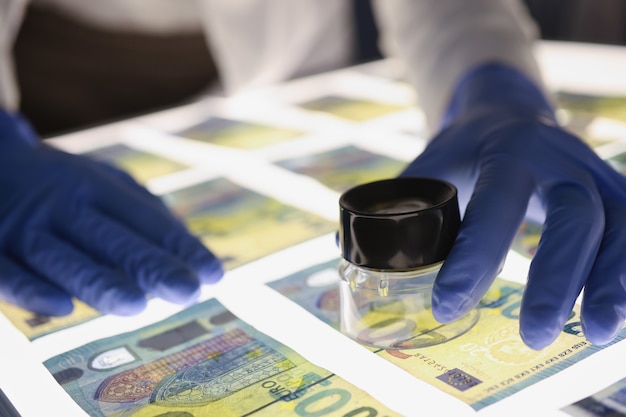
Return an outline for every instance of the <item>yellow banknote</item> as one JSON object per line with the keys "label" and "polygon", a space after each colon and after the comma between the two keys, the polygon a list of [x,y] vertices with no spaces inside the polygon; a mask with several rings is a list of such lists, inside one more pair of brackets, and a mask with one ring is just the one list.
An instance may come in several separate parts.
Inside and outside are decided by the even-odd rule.
{"label": "yellow banknote", "polygon": [[481,316],[475,327],[465,334],[445,343],[413,351],[382,351],[377,353],[423,380],[469,404],[477,410],[500,400],[569,366],[600,349],[586,341],[582,333],[578,307],[571,315],[561,334],[553,344],[540,351],[531,350],[521,340],[518,321],[522,290],[520,286],[498,279],[484,299],[480,311]]}
{"label": "yellow banknote", "polygon": [[191,232],[200,238],[221,260],[226,269],[231,269],[293,245],[336,230],[336,223],[317,215],[283,203],[277,200],[243,187],[225,178],[219,178],[197,184],[165,194],[163,198],[167,205],[183,219]]}
{"label": "yellow banknote", "polygon": [[[480,318],[472,329],[458,337],[441,344],[409,350],[387,350],[368,348],[373,352],[407,371],[416,377],[461,400],[478,410],[505,398],[572,365],[606,346],[594,346],[585,339],[580,325],[579,306],[575,308],[557,340],[550,346],[538,352],[525,346],[519,335],[519,311],[523,289],[522,285],[501,279],[497,279],[478,307]],[[277,281],[267,284],[335,328],[339,328],[339,310],[337,259],[312,267]],[[420,336],[426,339],[438,338],[436,330],[426,332]],[[624,328],[613,343],[623,339],[626,332]]]}
{"label": "yellow banknote", "polygon": [[39,315],[5,302],[0,302],[0,312],[10,320],[12,324],[26,336],[29,340],[33,340],[37,338],[54,332],[66,328],[79,324],[100,316],[100,313],[80,301],[74,300],[74,309],[72,313],[66,316],[60,317],[52,317]]}
{"label": "yellow banknote", "polygon": [[303,108],[307,110],[328,113],[340,118],[347,119],[356,122],[363,122],[378,117],[408,109],[408,106],[381,102],[358,98],[354,98],[334,95],[327,95],[305,102],[298,104]]}
{"label": "yellow banknote", "polygon": [[311,363],[291,349],[241,321],[216,300],[212,299],[191,307],[165,320],[132,332],[96,341],[47,360],[45,364],[56,380],[90,416],[142,417],[169,416],[189,417],[280,416],[320,417],[331,416],[389,417],[398,415],[366,393],[327,370]]}
{"label": "yellow banknote", "polygon": [[245,149],[256,149],[293,139],[305,133],[298,130],[277,126],[218,117],[212,117],[202,122],[177,133],[177,134],[183,137],[204,142],[209,142],[217,145]]}
{"label": "yellow banknote", "polygon": [[275,162],[280,166],[287,169],[313,178],[330,188],[341,193],[356,185],[397,176],[405,166],[405,162],[382,155],[376,154],[351,145],[316,154],[292,158]]}
{"label": "yellow banknote", "polygon": [[123,144],[115,144],[104,147],[82,154],[91,158],[112,164],[128,173],[138,182],[144,184],[152,179],[179,171],[188,168],[186,165],[142,150],[135,149]]}
{"label": "yellow banknote", "polygon": [[604,117],[621,121],[626,121],[626,97],[620,96],[603,96],[586,94],[574,93],[564,91],[560,91],[555,93],[558,107],[573,112],[580,113],[596,117]]}

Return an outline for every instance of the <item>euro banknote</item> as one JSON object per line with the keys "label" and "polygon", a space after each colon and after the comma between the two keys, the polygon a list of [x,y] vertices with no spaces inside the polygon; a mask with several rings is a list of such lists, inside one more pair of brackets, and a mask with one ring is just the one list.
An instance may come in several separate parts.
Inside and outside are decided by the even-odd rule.
{"label": "euro banknote", "polygon": [[241,321],[214,298],[187,309],[165,320],[132,332],[98,340],[47,360],[45,364],[57,381],[90,416],[183,417],[218,416],[222,417],[239,416],[309,416],[394,416],[398,415],[363,391],[332,373],[307,361],[299,354]]}
{"label": "euro banknote", "polygon": [[575,417],[615,417],[626,416],[626,378],[625,378],[590,396],[580,400],[563,408],[563,411]]}
{"label": "euro banknote", "polygon": [[[552,345],[538,352],[526,347],[519,335],[519,311],[523,290],[523,285],[498,278],[482,300],[478,308],[480,318],[472,329],[458,337],[440,344],[409,350],[388,350],[369,348],[373,352],[422,380],[479,410],[557,373],[607,346],[595,346],[586,340],[582,332],[578,306],[573,310],[559,337]],[[312,267],[268,284],[268,285],[304,308],[334,328],[339,330],[339,297],[337,267],[339,260],[333,260]],[[626,332],[623,328],[612,344],[624,339]],[[437,337],[436,332],[428,332],[419,337],[430,338]]]}

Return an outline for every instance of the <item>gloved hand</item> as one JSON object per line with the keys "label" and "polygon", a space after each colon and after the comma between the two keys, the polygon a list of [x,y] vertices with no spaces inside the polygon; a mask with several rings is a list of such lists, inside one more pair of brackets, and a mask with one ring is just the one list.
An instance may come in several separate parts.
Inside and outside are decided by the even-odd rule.
{"label": "gloved hand", "polygon": [[520,334],[525,343],[533,349],[541,349],[552,343],[561,331],[580,292],[584,288],[581,316],[583,333],[593,344],[603,344],[612,340],[623,326],[626,313],[626,179],[602,160],[582,141],[558,126],[552,109],[540,90],[526,77],[512,68],[498,64],[487,64],[470,72],[458,85],[441,130],[418,158],[408,166],[402,176],[428,176],[448,180],[457,186],[464,216],[458,237],[435,283],[433,294],[433,312],[437,320],[446,323],[459,318],[475,307],[501,269],[510,246],[531,202],[537,201],[545,220],[539,246],[531,264],[520,312]]}
{"label": "gloved hand", "polygon": [[223,273],[220,263],[167,209],[161,201],[135,182],[130,176],[110,166],[79,156],[68,154],[41,144],[30,126],[18,115],[0,112],[0,299],[44,315],[66,315],[73,309],[71,298],[75,297],[104,313],[127,315],[138,313],[145,307],[147,294],[178,303],[188,303],[198,296],[200,283],[213,283],[219,280]]}

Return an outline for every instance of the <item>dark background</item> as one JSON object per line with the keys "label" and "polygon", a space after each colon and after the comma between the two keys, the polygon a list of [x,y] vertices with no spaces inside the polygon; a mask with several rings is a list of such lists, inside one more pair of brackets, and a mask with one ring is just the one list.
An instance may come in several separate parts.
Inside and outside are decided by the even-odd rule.
{"label": "dark background", "polygon": [[556,40],[625,45],[626,41],[626,1],[622,0],[524,0],[529,9],[530,13],[538,24],[541,31],[542,38],[548,40]]}

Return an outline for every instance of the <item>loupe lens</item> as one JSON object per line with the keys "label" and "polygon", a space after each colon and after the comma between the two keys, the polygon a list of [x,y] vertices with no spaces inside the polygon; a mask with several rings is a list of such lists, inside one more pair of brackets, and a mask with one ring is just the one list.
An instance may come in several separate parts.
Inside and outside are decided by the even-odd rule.
{"label": "loupe lens", "polygon": [[340,198],[340,243],[343,259],[339,269],[340,281],[340,327],[344,334],[365,345],[386,349],[411,349],[439,344],[463,334],[478,321],[478,311],[474,310],[456,322],[443,325],[433,318],[431,305],[432,287],[440,268],[454,243],[460,223],[456,188],[448,182],[427,178],[400,178],[364,184],[346,191]]}

